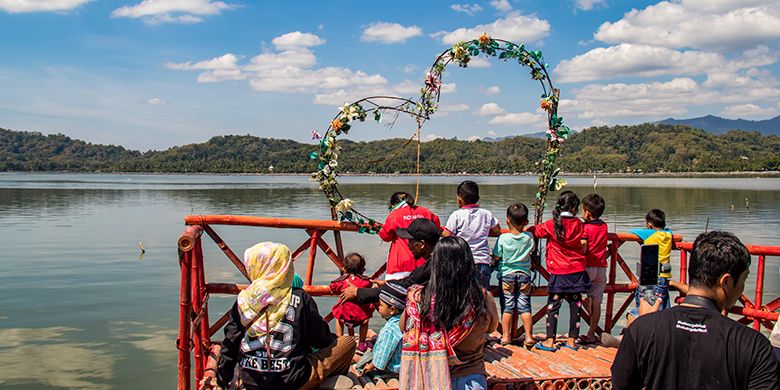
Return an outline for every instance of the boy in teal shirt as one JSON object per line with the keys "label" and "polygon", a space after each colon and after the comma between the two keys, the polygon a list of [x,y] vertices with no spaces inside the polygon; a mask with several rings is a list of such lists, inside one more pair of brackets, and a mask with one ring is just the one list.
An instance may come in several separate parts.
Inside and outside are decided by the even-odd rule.
{"label": "boy in teal shirt", "polygon": [[534,246],[534,240],[531,234],[523,232],[524,227],[528,224],[528,209],[523,203],[517,203],[510,206],[507,210],[506,222],[511,232],[500,235],[492,252],[493,260],[498,262],[497,267],[500,290],[500,300],[503,314],[501,319],[503,332],[501,344],[511,344],[512,315],[515,308],[519,314],[525,331],[525,343],[526,347],[533,346],[534,342],[532,331],[533,322],[532,318],[530,297],[532,285],[531,280],[531,256]]}

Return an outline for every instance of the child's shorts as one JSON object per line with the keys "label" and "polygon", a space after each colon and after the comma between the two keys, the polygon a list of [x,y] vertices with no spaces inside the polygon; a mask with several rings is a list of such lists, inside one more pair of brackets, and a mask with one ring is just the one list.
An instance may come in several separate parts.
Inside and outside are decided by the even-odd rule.
{"label": "child's shorts", "polygon": [[670,303],[668,279],[666,278],[658,277],[658,285],[652,286],[638,286],[635,292],[635,307],[627,313],[637,319],[638,315],[638,311],[640,299],[643,299],[645,289],[652,289],[656,296],[658,296],[662,301],[659,310],[669,309]]}
{"label": "child's shorts", "polygon": [[593,299],[594,302],[601,303],[603,302],[603,297],[607,282],[606,275],[607,267],[587,267],[586,270],[591,282],[591,286],[587,294],[588,297]]}
{"label": "child's shorts", "polygon": [[530,276],[520,272],[516,272],[509,275],[503,276],[499,276],[499,283],[501,287],[500,292],[500,300],[503,313],[513,313],[516,307],[518,313],[531,313],[531,304],[530,297],[532,286]]}

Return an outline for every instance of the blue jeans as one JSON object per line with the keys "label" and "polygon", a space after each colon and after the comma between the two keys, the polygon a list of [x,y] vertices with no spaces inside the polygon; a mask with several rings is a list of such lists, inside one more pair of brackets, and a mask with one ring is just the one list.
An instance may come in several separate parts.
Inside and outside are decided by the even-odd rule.
{"label": "blue jeans", "polygon": [[476,264],[476,267],[478,274],[480,284],[482,287],[487,289],[489,287],[490,279],[492,274],[492,270],[489,264]]}
{"label": "blue jeans", "polygon": [[451,390],[487,390],[488,386],[487,385],[486,377],[481,374],[472,374],[465,376],[459,377],[455,377],[451,378]]}
{"label": "blue jeans", "polygon": [[634,317],[638,317],[638,311],[640,299],[643,299],[645,290],[653,290],[654,293],[662,302],[659,310],[669,309],[670,305],[669,288],[668,278],[658,277],[658,285],[652,286],[638,286],[635,292],[635,300],[636,306],[628,312]]}
{"label": "blue jeans", "polygon": [[499,292],[501,308],[501,313],[512,313],[516,308],[519,314],[526,313],[531,313],[531,306],[530,295],[532,287],[531,282],[531,277],[520,272],[516,272],[505,276],[499,275]]}

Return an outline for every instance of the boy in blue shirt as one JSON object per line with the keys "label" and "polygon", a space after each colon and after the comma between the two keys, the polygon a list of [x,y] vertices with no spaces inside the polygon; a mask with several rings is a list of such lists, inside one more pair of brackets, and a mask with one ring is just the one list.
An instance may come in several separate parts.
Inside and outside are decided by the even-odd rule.
{"label": "boy in blue shirt", "polygon": [[[659,264],[660,268],[658,278],[658,285],[654,287],[656,295],[662,300],[661,309],[666,309],[670,307],[669,300],[669,282],[672,276],[671,271],[670,258],[673,245],[673,234],[671,230],[666,227],[665,214],[661,209],[651,209],[646,216],[646,228],[641,228],[631,229],[630,233],[636,235],[642,240],[644,245],[658,245],[659,249]],[[636,291],[636,307],[629,312],[629,325],[638,315],[639,299],[642,299],[645,286],[639,286]]]}
{"label": "boy in blue shirt", "polygon": [[[398,378],[400,369],[403,334],[399,326],[400,317],[404,310],[406,295],[405,289],[397,284],[390,282],[382,286],[379,296],[378,312],[386,321],[385,325],[380,329],[371,353],[365,353],[372,359],[363,367],[363,374],[371,378]],[[358,367],[369,358],[365,357],[358,363]]]}
{"label": "boy in blue shirt", "polygon": [[533,346],[534,342],[532,331],[533,324],[530,297],[532,285],[531,280],[531,256],[534,246],[534,240],[531,234],[523,232],[524,227],[528,224],[528,209],[523,203],[517,203],[510,206],[507,210],[506,222],[511,232],[500,235],[493,250],[492,255],[493,260],[498,262],[497,268],[500,290],[500,300],[503,314],[501,319],[503,335],[500,343],[505,344],[511,343],[513,311],[516,309],[520,316],[525,332],[525,347]]}

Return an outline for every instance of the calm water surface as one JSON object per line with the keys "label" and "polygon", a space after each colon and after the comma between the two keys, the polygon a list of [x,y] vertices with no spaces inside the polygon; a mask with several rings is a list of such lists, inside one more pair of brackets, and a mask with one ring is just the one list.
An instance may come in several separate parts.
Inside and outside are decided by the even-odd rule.
{"label": "calm water surface", "polygon": [[[182,217],[187,214],[233,214],[328,219],[325,198],[306,177],[144,175],[0,174],[0,240],[3,250],[0,260],[0,386],[4,389],[55,389],[70,388],[105,389],[174,388],[176,375],[176,350],[174,346],[178,317],[178,270],[176,242],[184,227]],[[750,244],[780,245],[780,179],[640,178],[598,178],[598,191],[608,202],[604,218],[613,232],[643,226],[646,210],[655,207],[665,209],[669,227],[690,241],[706,227],[731,231]],[[356,201],[359,210],[382,221],[386,215],[385,201],[394,190],[414,191],[415,178],[400,177],[344,177],[341,190]],[[530,204],[535,192],[535,177],[480,177],[482,204],[502,220],[507,205],[517,200]],[[216,226],[217,230],[237,254],[260,240],[280,241],[295,249],[307,236],[300,231]],[[454,190],[463,177],[429,177],[421,186],[420,204],[432,209],[444,219],[455,209]],[[371,272],[384,260],[389,246],[374,236],[346,234],[344,248],[363,252],[368,259]],[[204,247],[208,280],[241,281],[220,250],[205,237]],[[780,296],[779,258],[767,259],[766,297]],[[336,269],[320,253],[314,282],[324,284],[336,277]],[[568,187],[582,195],[593,192],[593,178],[573,178]],[[227,309],[232,301],[228,296],[211,298],[212,317]],[[323,313],[334,303],[332,299],[317,299]],[[622,252],[625,258],[636,258],[636,247]],[[144,258],[139,257],[139,241],[147,248]],[[752,296],[752,284],[745,293]]]}

